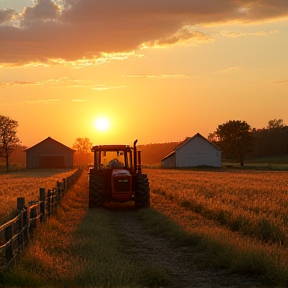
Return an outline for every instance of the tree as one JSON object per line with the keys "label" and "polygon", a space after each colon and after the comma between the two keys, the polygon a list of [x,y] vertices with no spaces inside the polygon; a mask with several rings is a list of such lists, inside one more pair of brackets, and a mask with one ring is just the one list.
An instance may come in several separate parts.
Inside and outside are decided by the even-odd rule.
{"label": "tree", "polygon": [[217,143],[218,141],[218,140],[217,136],[215,132],[211,132],[213,133],[209,133],[208,138],[209,141],[213,143]]}
{"label": "tree", "polygon": [[5,158],[6,162],[6,172],[9,172],[9,156],[20,143],[20,141],[18,137],[17,136],[17,132],[18,122],[14,120],[13,120],[9,117],[4,116],[0,115],[0,157],[1,157]]}
{"label": "tree", "polygon": [[72,148],[76,150],[78,155],[77,154],[78,161],[81,165],[85,164],[86,166],[88,163],[88,156],[93,143],[91,142],[90,142],[89,138],[77,138],[75,142],[74,143]]}
{"label": "tree", "polygon": [[253,136],[251,132],[252,131],[251,126],[244,121],[236,120],[231,120],[219,126],[215,132],[214,132],[216,136],[219,140],[217,143],[222,149],[224,153],[229,154],[237,158],[240,162],[241,166],[243,166],[245,157],[247,153],[251,151],[253,143]]}
{"label": "tree", "polygon": [[269,121],[268,122],[267,130],[268,129],[283,128],[285,125],[283,119],[274,119]]}

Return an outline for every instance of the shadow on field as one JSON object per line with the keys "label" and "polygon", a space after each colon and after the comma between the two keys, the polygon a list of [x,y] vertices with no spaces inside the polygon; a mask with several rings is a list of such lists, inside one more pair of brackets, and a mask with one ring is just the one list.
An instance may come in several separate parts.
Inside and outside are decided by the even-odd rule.
{"label": "shadow on field", "polygon": [[112,212],[127,211],[137,211],[137,209],[136,209],[133,201],[131,202],[123,203],[119,203],[115,202],[105,203],[105,209]]}

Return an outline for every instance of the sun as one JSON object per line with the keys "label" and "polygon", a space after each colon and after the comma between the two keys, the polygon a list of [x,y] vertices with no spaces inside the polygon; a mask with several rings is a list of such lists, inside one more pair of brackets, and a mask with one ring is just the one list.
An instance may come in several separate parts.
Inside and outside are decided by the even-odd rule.
{"label": "sun", "polygon": [[109,128],[109,123],[108,119],[101,117],[102,118],[97,118],[99,119],[95,120],[95,127],[98,129],[96,130],[103,131],[107,131]]}

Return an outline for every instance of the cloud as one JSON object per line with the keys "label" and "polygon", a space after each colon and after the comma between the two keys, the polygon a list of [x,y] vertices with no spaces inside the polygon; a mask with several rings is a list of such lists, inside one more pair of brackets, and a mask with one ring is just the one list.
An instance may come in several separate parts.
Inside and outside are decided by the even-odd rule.
{"label": "cloud", "polygon": [[[37,81],[34,82],[30,81],[25,81],[21,80],[9,82],[0,82],[0,88],[10,87],[19,86],[35,86],[35,85],[39,86],[43,86],[47,84],[49,84],[51,88],[52,87],[74,87],[72,88],[79,87],[86,87],[88,82],[88,85],[92,85],[91,84],[88,80],[84,80],[74,79],[66,77],[63,77],[59,78],[55,78]],[[51,84],[53,85],[55,86],[51,86]]]}
{"label": "cloud", "polygon": [[60,10],[60,7],[58,6],[53,2],[45,0],[38,0],[37,4],[35,6],[31,7],[26,7],[24,11],[23,18],[23,20],[29,23],[30,21],[33,22],[41,21],[49,20],[53,20],[57,19],[59,15],[58,14]]}
{"label": "cloud", "polygon": [[249,32],[238,32],[226,31],[222,31],[219,33],[223,36],[230,37],[234,37],[251,36],[266,36],[272,34],[278,33],[280,31],[276,30],[272,30],[274,31],[267,31]]}
{"label": "cloud", "polygon": [[62,102],[60,101],[62,100],[58,99],[54,98],[56,99],[25,99],[13,101],[4,101],[0,102],[0,106],[15,106],[28,104],[26,105],[34,104],[54,104]]}
{"label": "cloud", "polygon": [[127,87],[125,86],[111,86],[99,85],[91,88],[93,89],[91,90],[102,91],[117,89],[121,89]]}
{"label": "cloud", "polygon": [[12,82],[0,82],[0,88],[10,87],[15,86],[19,86],[24,85],[22,86],[38,85],[38,82],[24,81],[14,81]]}
{"label": "cloud", "polygon": [[211,37],[201,32],[197,31],[193,31],[193,27],[185,26],[178,31],[174,34],[166,37],[163,37],[157,40],[149,42],[143,44],[144,47],[151,47],[158,48],[169,47],[175,45],[185,44],[188,45],[201,43],[206,42],[214,41],[215,40]]}
{"label": "cloud", "polygon": [[[185,43],[211,41],[210,37],[199,30],[202,25],[211,23],[218,24],[234,21],[246,23],[286,17],[288,16],[288,0],[282,0],[182,0],[108,0],[66,0],[62,6],[56,3],[63,3],[63,1],[37,0],[34,5],[25,9],[16,15],[14,10],[0,10],[0,65],[25,65],[33,63],[33,65],[44,64],[48,65],[73,61],[94,61],[106,57],[102,56],[130,53],[142,47],[146,43],[153,47],[160,47]],[[190,28],[198,26],[197,31]]]}
{"label": "cloud", "polygon": [[187,78],[190,76],[183,74],[163,74],[159,75],[153,74],[137,74],[133,75],[123,75],[122,77],[130,78],[134,78],[151,79],[161,79],[182,78]]}
{"label": "cloud", "polygon": [[0,10],[0,25],[8,22],[12,20],[14,16],[18,15],[17,14],[15,10],[13,9],[6,9],[4,10]]}

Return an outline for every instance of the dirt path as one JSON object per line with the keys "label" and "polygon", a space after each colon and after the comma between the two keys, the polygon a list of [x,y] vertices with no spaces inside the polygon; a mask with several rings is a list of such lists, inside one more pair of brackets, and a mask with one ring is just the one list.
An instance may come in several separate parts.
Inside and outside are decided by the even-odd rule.
{"label": "dirt path", "polygon": [[193,263],[193,257],[195,257],[189,247],[176,247],[169,239],[155,235],[151,235],[148,230],[138,218],[135,210],[128,210],[110,209],[110,214],[111,222],[117,232],[121,237],[124,248],[127,254],[136,259],[140,259],[156,269],[160,267],[166,271],[170,277],[172,284],[168,287],[178,287],[182,288],[195,287],[213,288],[224,287],[262,287],[254,280],[239,276],[229,274],[221,271],[201,270]]}

